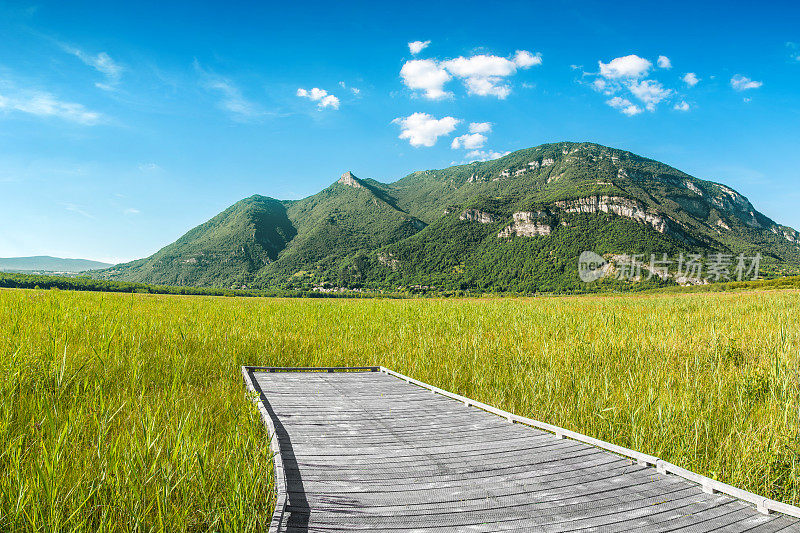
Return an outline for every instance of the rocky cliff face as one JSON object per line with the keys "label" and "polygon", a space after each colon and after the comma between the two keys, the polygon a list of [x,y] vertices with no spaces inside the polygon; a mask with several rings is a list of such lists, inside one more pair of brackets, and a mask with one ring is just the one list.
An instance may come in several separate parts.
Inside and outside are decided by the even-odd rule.
{"label": "rocky cliff face", "polygon": [[509,238],[513,236],[527,237],[538,236],[545,236],[550,235],[552,231],[552,227],[541,218],[546,215],[542,211],[530,212],[515,212],[513,215],[513,223],[499,232],[497,238]]}
{"label": "rocky cliff face", "polygon": [[391,252],[381,252],[376,256],[379,263],[390,268],[394,271],[398,269],[400,265],[400,261],[395,258]]}
{"label": "rocky cliff face", "polygon": [[606,196],[592,196],[583,198],[555,202],[555,207],[568,213],[610,213],[629,218],[648,224],[661,233],[667,233],[670,226],[666,217],[647,209],[637,201],[622,197]]}
{"label": "rocky cliff face", "polygon": [[773,228],[773,232],[777,234],[782,235],[788,242],[796,244],[800,244],[800,232],[788,227],[783,226],[778,228]]}
{"label": "rocky cliff face", "polygon": [[716,185],[718,193],[709,199],[711,204],[717,208],[729,212],[738,218],[748,226],[755,228],[762,228],[762,224],[758,220],[755,214],[755,210],[751,203],[744,197],[735,191],[723,185]]}
{"label": "rocky cliff face", "polygon": [[478,222],[484,224],[494,223],[496,220],[492,214],[475,209],[467,209],[459,215],[459,219],[463,221],[471,221]]}

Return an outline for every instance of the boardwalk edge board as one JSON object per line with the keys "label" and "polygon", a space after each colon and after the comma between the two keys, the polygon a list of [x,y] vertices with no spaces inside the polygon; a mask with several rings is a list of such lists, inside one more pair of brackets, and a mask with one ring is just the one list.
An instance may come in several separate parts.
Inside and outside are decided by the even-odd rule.
{"label": "boardwalk edge board", "polygon": [[274,424],[261,399],[261,395],[256,388],[251,374],[254,370],[258,371],[257,367],[242,366],[241,370],[246,387],[252,395],[252,400],[256,404],[261,415],[262,420],[267,427],[270,438],[270,448],[273,454],[273,472],[275,503],[275,507],[268,532],[275,533],[279,531],[287,505],[287,496],[285,471]]}
{"label": "boardwalk edge board", "polygon": [[[701,485],[703,491],[709,494],[722,493],[754,505],[759,513],[766,514],[777,512],[794,517],[800,518],[800,508],[764,497],[690,471],[651,455],[646,454],[550,424],[514,414],[483,403],[436,387],[404,375],[382,366],[348,367],[260,367],[242,366],[242,373],[248,389],[257,393],[251,377],[251,372],[381,372],[426,389],[430,391],[504,418],[513,423],[519,423],[549,432],[562,439],[567,438],[597,447],[634,460],[641,465],[654,466],[660,474],[671,474]],[[263,419],[268,428],[271,438],[270,445],[273,451],[274,476],[277,494],[276,507],[274,517],[281,517],[286,508],[285,474],[275,431],[271,418],[259,398],[255,398]],[[276,531],[272,528],[280,522],[273,518],[270,532]]]}

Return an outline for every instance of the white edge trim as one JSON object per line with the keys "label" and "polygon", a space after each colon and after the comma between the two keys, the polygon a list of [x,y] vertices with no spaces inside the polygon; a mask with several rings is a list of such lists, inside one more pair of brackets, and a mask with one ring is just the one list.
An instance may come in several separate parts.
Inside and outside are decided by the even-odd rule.
{"label": "white edge trim", "polygon": [[273,454],[273,477],[276,497],[273,515],[268,532],[271,533],[278,533],[285,511],[287,503],[286,483],[285,474],[279,443],[273,422],[265,407],[261,401],[260,396],[250,376],[250,372],[251,368],[247,366],[242,366],[241,370],[246,387],[252,393],[254,393],[253,401],[257,406],[260,412],[262,420],[267,427],[270,438],[270,447]]}
{"label": "white edge trim", "polygon": [[381,366],[379,371],[461,402],[468,406],[473,406],[507,419],[512,422],[520,423],[553,433],[559,438],[568,438],[610,451],[622,456],[634,459],[640,464],[656,467],[658,472],[664,474],[672,474],[696,483],[700,484],[705,492],[719,492],[753,504],[760,513],[767,514],[774,511],[794,517],[800,518],[800,508],[791,505],[766,498],[682,468],[653,456],[610,443],[553,425],[517,415],[427,384]]}

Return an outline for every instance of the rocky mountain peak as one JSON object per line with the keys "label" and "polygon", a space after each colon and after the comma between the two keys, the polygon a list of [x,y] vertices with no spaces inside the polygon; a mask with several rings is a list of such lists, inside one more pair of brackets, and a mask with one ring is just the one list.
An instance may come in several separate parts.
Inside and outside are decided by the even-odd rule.
{"label": "rocky mountain peak", "polygon": [[337,183],[349,186],[356,188],[362,188],[363,186],[353,173],[348,171],[343,173]]}

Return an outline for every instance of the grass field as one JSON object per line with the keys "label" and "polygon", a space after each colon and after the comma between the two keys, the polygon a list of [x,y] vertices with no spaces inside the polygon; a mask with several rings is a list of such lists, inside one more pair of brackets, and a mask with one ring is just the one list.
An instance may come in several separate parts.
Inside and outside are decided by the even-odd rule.
{"label": "grass field", "polygon": [[0,290],[0,531],[265,531],[270,515],[270,469],[266,435],[242,385],[239,365],[381,365],[480,401],[648,453],[709,476],[788,503],[800,503],[800,437],[798,433],[800,322],[800,292],[795,290],[742,293],[460,300],[353,300],[251,299],[29,290]]}

